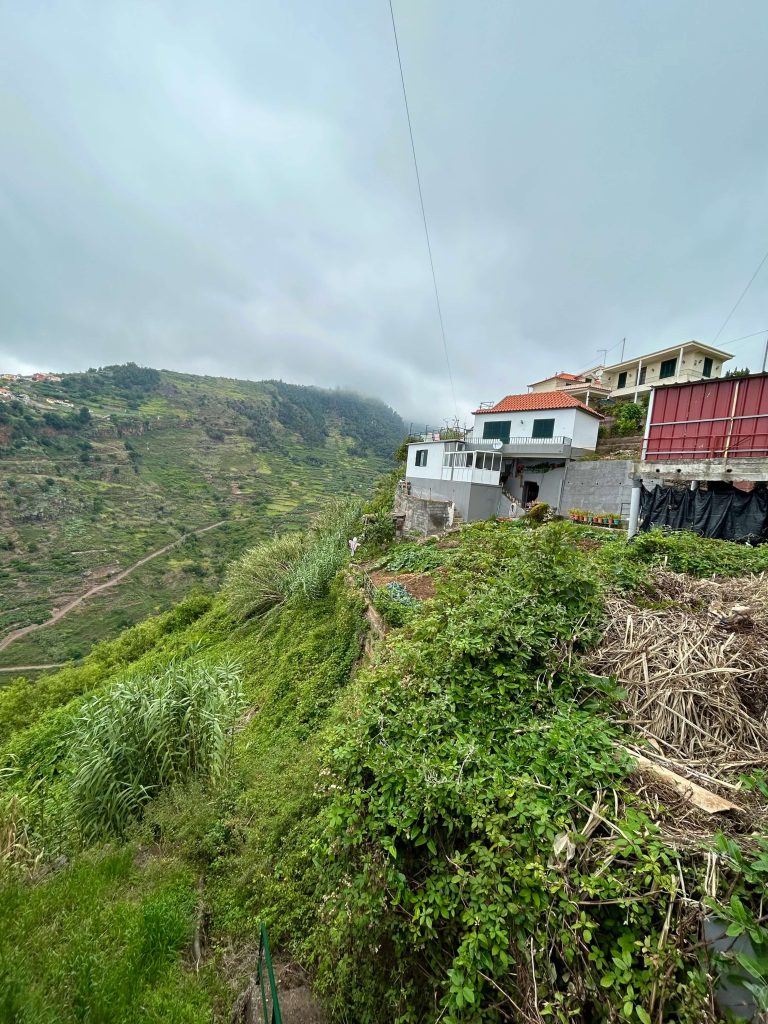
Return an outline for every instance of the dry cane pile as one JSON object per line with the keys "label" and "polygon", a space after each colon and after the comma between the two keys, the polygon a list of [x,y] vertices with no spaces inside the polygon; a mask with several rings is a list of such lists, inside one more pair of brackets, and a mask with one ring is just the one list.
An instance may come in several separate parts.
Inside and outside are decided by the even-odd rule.
{"label": "dry cane pile", "polygon": [[[768,578],[764,575],[733,579],[701,580],[658,569],[652,579],[653,599],[636,603],[614,596],[608,600],[608,627],[590,665],[594,672],[615,677],[623,691],[627,722],[639,741],[630,747],[663,770],[647,772],[648,765],[641,760],[645,796],[661,795],[670,812],[663,815],[665,830],[680,841],[724,825],[720,814],[707,830],[701,805],[689,799],[680,800],[682,787],[665,786],[664,771],[677,776],[737,803],[744,811],[751,798],[740,791],[739,776],[768,766]],[[761,811],[753,802],[748,815],[752,828]],[[742,814],[740,832],[748,826]]]}

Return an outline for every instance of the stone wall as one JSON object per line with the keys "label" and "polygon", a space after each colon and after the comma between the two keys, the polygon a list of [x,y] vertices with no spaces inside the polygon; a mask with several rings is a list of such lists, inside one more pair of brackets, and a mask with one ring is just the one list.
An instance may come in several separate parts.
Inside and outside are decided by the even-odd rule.
{"label": "stone wall", "polygon": [[442,533],[453,525],[455,513],[455,507],[452,501],[435,498],[423,498],[412,495],[399,494],[396,499],[394,514],[404,516],[403,531],[404,536],[416,534],[423,536],[432,536]]}

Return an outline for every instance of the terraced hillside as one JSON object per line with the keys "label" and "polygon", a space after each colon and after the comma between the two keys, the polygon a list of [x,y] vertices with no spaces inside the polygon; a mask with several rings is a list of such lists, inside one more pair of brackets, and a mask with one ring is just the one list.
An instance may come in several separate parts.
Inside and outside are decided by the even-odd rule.
{"label": "terraced hillside", "polygon": [[[364,492],[387,465],[404,429],[400,418],[383,404],[348,393],[293,386],[282,382],[250,382],[150,370],[130,365],[62,376],[61,381],[14,381],[8,384],[14,399],[0,404],[0,649],[0,667],[48,664],[82,656],[96,642],[172,603],[194,588],[217,586],[225,563],[259,538],[304,522],[324,495]],[[8,640],[15,632],[50,619],[60,608],[170,544],[175,545],[73,608],[57,623]]]}

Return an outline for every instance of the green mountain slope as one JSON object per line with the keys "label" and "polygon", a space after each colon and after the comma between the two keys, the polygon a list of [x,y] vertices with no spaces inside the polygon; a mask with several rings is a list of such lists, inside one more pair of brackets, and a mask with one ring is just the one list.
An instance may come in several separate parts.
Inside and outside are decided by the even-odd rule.
{"label": "green mountain slope", "polygon": [[303,523],[319,500],[329,495],[364,493],[389,462],[405,430],[399,417],[382,403],[346,392],[296,386],[277,381],[253,382],[187,375],[126,365],[62,376],[61,381],[14,381],[8,384],[15,400],[0,402],[0,642],[16,629],[44,621],[63,606],[169,544],[182,542],[72,610],[58,623],[14,640],[0,655],[0,667],[45,664],[82,656],[93,643],[171,604],[195,587],[215,588],[227,561],[259,538]]}

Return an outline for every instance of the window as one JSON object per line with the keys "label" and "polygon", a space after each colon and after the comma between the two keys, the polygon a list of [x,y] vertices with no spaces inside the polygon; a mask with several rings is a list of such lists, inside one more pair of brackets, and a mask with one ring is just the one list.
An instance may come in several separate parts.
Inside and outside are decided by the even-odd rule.
{"label": "window", "polygon": [[485,421],[483,428],[483,439],[501,440],[504,443],[509,443],[511,426],[511,421]]}
{"label": "window", "polygon": [[661,379],[667,378],[675,376],[677,361],[675,357],[661,362],[659,373],[660,380]]}
{"label": "window", "polygon": [[475,456],[475,465],[476,469],[494,471],[498,471],[501,466],[501,455],[498,453],[484,453],[478,452]]}
{"label": "window", "polygon": [[427,449],[419,449],[416,451],[415,464],[418,467],[424,467],[427,465],[428,451]]}
{"label": "window", "polygon": [[473,453],[470,452],[466,454],[466,466],[470,468],[473,464]]}
{"label": "window", "polygon": [[617,389],[624,389],[627,385],[627,380],[628,374],[625,370],[625,372],[621,372],[618,376]]}
{"label": "window", "polygon": [[554,434],[554,427],[555,421],[553,417],[552,419],[534,419],[532,433],[532,438],[552,438]]}
{"label": "window", "polygon": [[705,358],[703,368],[703,376],[708,378],[712,376],[713,360],[710,358]]}
{"label": "window", "polygon": [[643,366],[640,370],[638,378],[638,385],[645,385],[646,379],[647,367]]}

